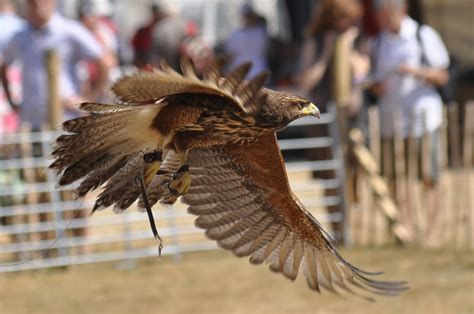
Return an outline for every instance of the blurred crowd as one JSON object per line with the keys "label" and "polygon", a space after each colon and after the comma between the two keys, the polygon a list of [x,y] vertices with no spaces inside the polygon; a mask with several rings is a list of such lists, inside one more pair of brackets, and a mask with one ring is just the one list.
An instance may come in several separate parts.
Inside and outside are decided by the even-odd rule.
{"label": "blurred crowd", "polygon": [[[425,130],[433,134],[431,172],[427,186],[433,193],[431,200],[433,211],[430,220],[435,224],[439,170],[438,131],[442,121],[442,101],[449,101],[450,61],[448,53],[439,34],[430,26],[417,22],[416,17],[408,14],[410,8],[405,0],[349,0],[285,1],[290,18],[290,38],[285,40],[270,36],[267,19],[249,2],[242,3],[239,10],[240,24],[224,41],[212,45],[204,40],[198,24],[175,13],[171,14],[158,2],[150,4],[148,15],[131,38],[121,38],[115,21],[98,10],[95,1],[78,1],[76,20],[64,16],[57,9],[57,0],[25,0],[23,19],[17,15],[14,1],[0,0],[0,68],[3,86],[0,96],[1,134],[18,131],[20,123],[27,123],[32,130],[41,130],[48,122],[48,83],[45,67],[45,54],[52,49],[57,52],[60,61],[59,72],[59,98],[64,110],[64,119],[80,115],[76,105],[84,101],[105,101],[109,99],[108,87],[121,73],[123,66],[132,63],[135,67],[145,69],[158,65],[163,58],[173,67],[178,68],[180,57],[189,56],[200,72],[218,53],[227,56],[229,69],[247,60],[253,63],[249,77],[269,68],[273,74],[268,84],[272,87],[296,91],[315,101],[323,114],[332,102],[342,107],[349,126],[367,129],[367,106],[375,104],[379,105],[383,144],[392,147],[395,136],[407,137],[413,135],[420,137]],[[329,135],[328,126],[318,126],[308,130],[308,137]],[[330,158],[330,150],[320,150],[311,155],[311,159]],[[330,179],[335,174],[329,171],[316,176]],[[387,166],[385,175],[390,178],[392,166]],[[133,50],[133,59],[127,58],[129,50]],[[381,159],[393,164],[387,157]],[[336,206],[333,211],[341,210]]]}

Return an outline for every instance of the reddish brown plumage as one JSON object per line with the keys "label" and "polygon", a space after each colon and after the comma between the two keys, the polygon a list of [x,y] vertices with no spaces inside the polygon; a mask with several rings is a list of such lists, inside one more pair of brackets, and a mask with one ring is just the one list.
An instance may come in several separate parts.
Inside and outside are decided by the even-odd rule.
{"label": "reddish brown plumage", "polygon": [[[250,256],[250,261],[256,264],[268,262],[271,270],[280,272],[294,281],[301,267],[305,274],[309,287],[319,291],[321,286],[336,293],[336,289],[350,291],[348,283],[376,293],[397,294],[406,288],[405,283],[372,281],[366,277],[367,273],[352,266],[339,255],[321,226],[292,193],[274,131],[285,127],[292,121],[303,116],[318,114],[316,107],[303,98],[286,93],[272,91],[262,87],[266,73],[248,82],[241,82],[248,70],[248,65],[241,66],[225,78],[219,79],[217,63],[209,67],[202,81],[197,79],[188,62],[183,62],[183,77],[165,65],[162,71],[138,74],[119,80],[112,88],[123,105],[83,104],[82,108],[96,115],[65,122],[64,129],[71,133],[58,139],[53,168],[62,175],[61,185],[86,177],[77,190],[79,197],[103,184],[103,190],[96,202],[94,210],[114,204],[117,211],[126,210],[140,195],[140,189],[135,183],[137,178],[145,177],[143,188],[147,191],[149,203],[153,205],[160,200],[171,204],[178,198],[168,189],[178,180],[171,180],[171,174],[183,166],[183,161],[188,161],[191,186],[182,200],[189,205],[189,212],[198,215],[196,225],[206,229],[206,235],[239,256]],[[145,161],[152,151],[155,156],[165,156],[165,161]],[[152,177],[159,168],[165,174]]]}

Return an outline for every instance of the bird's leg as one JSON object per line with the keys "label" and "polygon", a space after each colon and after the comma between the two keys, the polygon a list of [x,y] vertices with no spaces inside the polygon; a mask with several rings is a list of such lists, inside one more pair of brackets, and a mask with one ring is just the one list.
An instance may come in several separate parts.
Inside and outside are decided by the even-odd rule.
{"label": "bird's leg", "polygon": [[163,152],[159,150],[155,150],[155,151],[147,153],[143,155],[143,160],[147,163],[152,163],[156,161],[162,161],[162,158]]}
{"label": "bird's leg", "polygon": [[143,175],[140,175],[136,177],[136,181],[137,183],[140,187],[143,199],[144,204],[148,217],[151,229],[155,238],[159,243],[158,249],[159,257],[161,257],[161,252],[163,248],[163,243],[164,243],[157,230],[152,211],[148,198],[147,194]]}
{"label": "bird's leg", "polygon": [[176,195],[183,195],[187,193],[190,187],[191,183],[191,177],[189,173],[189,168],[187,164],[187,159],[188,151],[180,154],[180,168],[173,174],[172,179],[169,185],[170,193]]}
{"label": "bird's leg", "polygon": [[[143,200],[143,203],[146,210],[148,216],[151,229],[155,238],[159,243],[159,255],[161,258],[161,253],[163,246],[163,241],[158,232],[154,219],[151,207],[146,189],[145,177],[152,179],[150,174],[142,170],[141,174],[136,177],[136,182],[140,188]],[[154,152],[147,153],[143,156],[143,160],[151,166],[156,163],[158,163],[158,168],[161,163],[162,159],[162,152],[157,150],[153,151]],[[153,169],[152,167],[148,169]]]}

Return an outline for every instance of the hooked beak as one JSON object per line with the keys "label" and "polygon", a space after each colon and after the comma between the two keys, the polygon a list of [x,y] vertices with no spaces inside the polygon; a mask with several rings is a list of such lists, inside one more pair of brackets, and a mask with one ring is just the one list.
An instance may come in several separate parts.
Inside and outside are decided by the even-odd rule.
{"label": "hooked beak", "polygon": [[312,115],[318,118],[319,120],[320,116],[320,112],[318,108],[312,103],[311,103],[303,109],[302,112],[307,115]]}

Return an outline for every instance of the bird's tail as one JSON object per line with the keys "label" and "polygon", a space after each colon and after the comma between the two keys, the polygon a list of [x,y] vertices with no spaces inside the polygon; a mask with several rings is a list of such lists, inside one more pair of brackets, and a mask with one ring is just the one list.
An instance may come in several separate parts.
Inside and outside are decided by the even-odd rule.
{"label": "bird's tail", "polygon": [[161,109],[161,105],[147,105],[143,106],[127,105],[110,105],[91,103],[83,103],[80,108],[91,113],[91,115],[70,120],[63,123],[62,128],[67,133],[56,138],[55,148],[52,154],[55,161],[49,167],[60,174],[59,185],[68,185],[78,180],[83,179],[75,191],[78,197],[83,197],[90,191],[97,188],[107,182],[103,192],[99,195],[94,209],[110,206],[115,202],[117,208],[126,209],[139,195],[140,191],[138,187],[131,186],[130,182],[135,182],[135,177],[143,171],[145,175],[145,180],[149,183],[160,166],[160,162],[145,163],[143,159],[144,154],[161,148],[163,137],[157,130],[151,128],[153,119]]}

